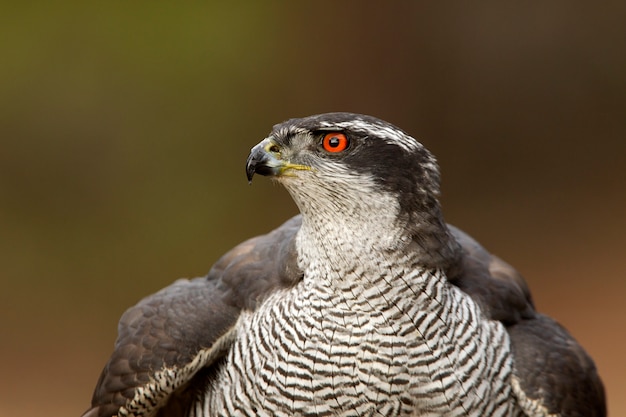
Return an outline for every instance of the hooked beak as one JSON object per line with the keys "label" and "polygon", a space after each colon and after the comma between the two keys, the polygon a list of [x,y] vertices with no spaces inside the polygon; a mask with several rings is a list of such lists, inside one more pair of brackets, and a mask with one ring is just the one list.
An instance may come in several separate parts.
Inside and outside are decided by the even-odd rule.
{"label": "hooked beak", "polygon": [[246,173],[248,181],[251,182],[254,174],[259,174],[265,176],[277,176],[287,175],[284,171],[293,170],[311,170],[311,167],[305,165],[293,164],[282,159],[280,147],[270,138],[267,138],[252,148],[246,164]]}

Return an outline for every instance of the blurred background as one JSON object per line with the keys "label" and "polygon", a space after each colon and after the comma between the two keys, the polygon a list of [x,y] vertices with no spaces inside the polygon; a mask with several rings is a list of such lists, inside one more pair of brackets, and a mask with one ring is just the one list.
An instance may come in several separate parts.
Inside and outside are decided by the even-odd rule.
{"label": "blurred background", "polygon": [[351,111],[379,116],[410,132],[437,155],[443,172],[443,205],[448,221],[467,230],[488,248],[517,267],[529,280],[538,308],[562,322],[594,357],[607,389],[611,415],[626,415],[626,301],[626,45],[626,2],[465,2],[452,5],[430,2],[308,2],[75,3],[19,2],[0,5],[0,416],[78,416],[88,407],[96,380],[113,347],[118,319],[126,308],[178,278],[204,275],[219,256],[245,238],[271,230],[297,211],[286,192],[260,177],[249,187],[243,169],[249,149],[266,135],[274,124],[289,118],[330,111]]}

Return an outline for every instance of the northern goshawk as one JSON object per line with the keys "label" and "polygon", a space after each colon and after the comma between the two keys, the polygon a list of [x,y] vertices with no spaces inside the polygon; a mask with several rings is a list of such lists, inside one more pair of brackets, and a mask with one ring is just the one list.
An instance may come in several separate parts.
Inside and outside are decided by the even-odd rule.
{"label": "northern goshawk", "polygon": [[122,316],[114,351],[97,384],[88,416],[489,416],[606,416],[604,389],[591,359],[562,326],[536,311],[524,279],[509,265],[488,252],[468,235],[444,222],[439,205],[439,169],[433,156],[419,142],[395,126],[373,117],[347,113],[331,113],[290,120],[275,126],[270,135],[252,149],[246,168],[249,181],[255,173],[270,176],[287,188],[302,213],[268,234],[250,239],[223,255],[204,278],[181,280],[139,302]]}

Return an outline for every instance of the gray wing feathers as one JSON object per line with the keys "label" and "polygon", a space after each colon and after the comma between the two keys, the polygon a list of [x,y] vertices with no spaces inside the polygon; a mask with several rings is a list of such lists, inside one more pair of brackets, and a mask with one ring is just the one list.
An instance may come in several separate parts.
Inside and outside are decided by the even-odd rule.
{"label": "gray wing feathers", "polygon": [[253,238],[239,245],[219,259],[208,274],[208,280],[219,280],[220,286],[225,292],[224,296],[227,302],[240,309],[254,310],[260,301],[264,299],[266,295],[276,289],[292,286],[303,276],[297,265],[297,255],[295,245],[295,236],[301,225],[301,215],[290,219],[278,228],[267,234]]}
{"label": "gray wing feathers", "polygon": [[[249,240],[239,245],[219,259],[206,277],[189,280],[179,280],[160,291],[145,298],[125,312],[118,325],[118,337],[114,350],[99,379],[92,400],[92,407],[83,417],[106,417],[118,414],[152,416],[162,405],[168,409],[167,415],[179,415],[173,410],[184,411],[186,399],[196,393],[186,389],[186,383],[197,375],[204,376],[209,373],[203,370],[218,360],[222,351],[228,348],[228,332],[235,324],[242,309],[254,309],[260,300],[277,288],[293,285],[301,276],[296,266],[294,236],[301,224],[299,215],[270,233]],[[217,340],[221,346],[214,346]]]}
{"label": "gray wing feathers", "polygon": [[458,229],[449,227],[461,247],[461,256],[458,263],[449,270],[450,281],[467,293],[478,303],[489,318],[503,322],[509,334],[513,351],[515,374],[513,385],[522,407],[529,416],[557,415],[563,417],[601,417],[606,415],[604,389],[592,360],[570,334],[554,320],[535,311],[529,289],[522,276],[510,265],[488,252],[469,236]]}
{"label": "gray wing feathers", "polygon": [[142,300],[123,315],[118,326],[118,337],[113,354],[102,372],[92,400],[92,406],[98,409],[97,415],[101,417],[106,416],[117,415],[119,409],[135,398],[137,388],[151,385],[157,372],[166,368],[175,369],[191,362],[203,348],[208,348],[235,323],[238,313],[237,309],[224,304],[219,300],[219,292],[215,291],[216,283],[200,278],[189,281],[180,280],[153,295]]}
{"label": "gray wing feathers", "polygon": [[[516,374],[521,389],[527,398],[536,400],[545,407],[550,414],[556,414],[562,417],[606,417],[605,397],[603,385],[598,375],[593,361],[569,333],[555,321],[544,315],[538,314],[533,320],[524,320],[508,328],[514,355]],[[534,403],[527,403],[532,410]]]}
{"label": "gray wing feathers", "polygon": [[478,303],[489,318],[500,321],[506,324],[515,323],[524,318],[532,318],[536,314],[528,286],[522,276],[512,267],[502,260],[486,251],[481,245],[468,235],[456,228],[449,225],[450,230],[461,246],[461,255],[457,264],[453,265],[447,273],[449,281],[467,293]]}

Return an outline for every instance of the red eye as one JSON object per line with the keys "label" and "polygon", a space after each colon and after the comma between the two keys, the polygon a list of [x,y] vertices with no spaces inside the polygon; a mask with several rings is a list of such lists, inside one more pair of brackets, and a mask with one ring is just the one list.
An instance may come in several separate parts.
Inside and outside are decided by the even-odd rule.
{"label": "red eye", "polygon": [[335,153],[341,152],[346,149],[349,143],[348,139],[345,134],[341,133],[333,132],[335,133],[329,133],[324,136],[322,143],[323,148],[328,152]]}

